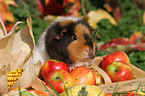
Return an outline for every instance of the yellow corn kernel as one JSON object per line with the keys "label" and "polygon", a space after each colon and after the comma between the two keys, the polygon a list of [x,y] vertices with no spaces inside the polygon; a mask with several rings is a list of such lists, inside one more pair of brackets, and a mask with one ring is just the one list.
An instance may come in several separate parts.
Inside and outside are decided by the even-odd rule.
{"label": "yellow corn kernel", "polygon": [[13,71],[9,72],[7,72],[7,78],[8,84],[8,88],[12,87],[21,76],[22,76],[23,72],[23,68],[19,68],[21,69],[17,69]]}

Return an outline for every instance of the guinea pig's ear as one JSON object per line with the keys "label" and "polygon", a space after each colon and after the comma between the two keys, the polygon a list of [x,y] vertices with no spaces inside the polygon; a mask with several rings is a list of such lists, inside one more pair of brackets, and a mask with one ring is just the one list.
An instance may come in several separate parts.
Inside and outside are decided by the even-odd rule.
{"label": "guinea pig's ear", "polygon": [[61,39],[66,32],[67,32],[65,28],[64,30],[61,31],[60,34],[57,35],[53,38],[58,40]]}

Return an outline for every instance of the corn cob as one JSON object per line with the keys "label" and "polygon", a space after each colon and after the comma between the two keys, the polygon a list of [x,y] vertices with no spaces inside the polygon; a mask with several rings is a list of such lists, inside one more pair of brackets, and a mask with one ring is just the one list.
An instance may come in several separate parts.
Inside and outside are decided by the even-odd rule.
{"label": "corn cob", "polygon": [[9,72],[7,72],[7,78],[8,84],[8,88],[12,87],[21,76],[22,76],[23,72],[23,68],[19,68],[21,69],[17,69],[13,71]]}

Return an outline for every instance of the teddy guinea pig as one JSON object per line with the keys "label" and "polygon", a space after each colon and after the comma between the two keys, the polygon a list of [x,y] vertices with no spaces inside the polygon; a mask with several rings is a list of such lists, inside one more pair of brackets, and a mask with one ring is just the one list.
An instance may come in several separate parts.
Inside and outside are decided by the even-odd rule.
{"label": "teddy guinea pig", "polygon": [[88,60],[90,60],[94,58],[95,56],[95,43],[92,38],[91,35],[94,30],[89,25],[87,22],[79,18],[69,17],[63,17],[53,22],[43,33],[40,37],[36,46],[33,59],[34,63],[36,63],[39,59],[43,63],[48,60],[50,59],[54,59],[65,62],[66,63],[70,66],[79,66]]}

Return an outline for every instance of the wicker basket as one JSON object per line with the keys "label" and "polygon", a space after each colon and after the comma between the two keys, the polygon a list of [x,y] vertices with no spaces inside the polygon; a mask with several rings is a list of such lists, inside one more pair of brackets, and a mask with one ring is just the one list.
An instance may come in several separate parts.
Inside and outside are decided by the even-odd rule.
{"label": "wicker basket", "polygon": [[131,64],[130,65],[133,71],[133,78],[135,79],[131,80],[118,82],[114,82],[114,84],[109,77],[104,70],[99,67],[100,64],[103,59],[103,57],[98,57],[94,58],[96,59],[94,63],[89,67],[92,68],[96,70],[101,74],[104,79],[104,83],[106,84],[98,86],[99,87],[103,90],[104,93],[112,93],[114,90],[115,88],[115,93],[125,93],[129,91],[132,91],[137,89],[139,85],[140,82],[141,84],[139,88],[140,90],[145,91],[145,72],[142,70],[136,67]]}

